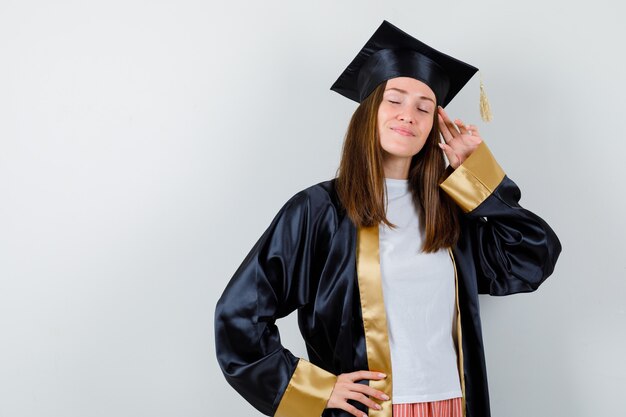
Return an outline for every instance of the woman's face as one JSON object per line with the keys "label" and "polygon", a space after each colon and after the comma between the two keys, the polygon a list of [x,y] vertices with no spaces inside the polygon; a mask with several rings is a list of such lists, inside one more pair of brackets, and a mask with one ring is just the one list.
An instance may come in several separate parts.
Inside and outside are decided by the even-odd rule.
{"label": "woman's face", "polygon": [[423,82],[409,77],[398,77],[387,80],[383,98],[378,111],[378,127],[381,145],[385,152],[397,157],[411,157],[419,152],[424,145],[433,127],[434,113],[436,109],[436,100],[435,95],[431,88]]}

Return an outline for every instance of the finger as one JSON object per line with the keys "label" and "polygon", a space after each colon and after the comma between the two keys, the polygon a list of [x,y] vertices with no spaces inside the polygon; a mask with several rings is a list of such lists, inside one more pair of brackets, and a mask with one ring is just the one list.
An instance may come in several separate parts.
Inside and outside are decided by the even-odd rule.
{"label": "finger", "polygon": [[478,128],[476,125],[471,124],[469,125],[465,125],[467,126],[469,130],[471,130],[474,135],[477,134],[478,134],[479,129]]}
{"label": "finger", "polygon": [[480,138],[480,134],[478,131],[478,130],[477,126],[473,125],[466,125],[467,130],[467,134],[471,136],[475,139],[476,138]]}
{"label": "finger", "polygon": [[455,119],[454,124],[458,127],[461,134],[468,134],[470,129],[469,130],[469,126],[464,124],[460,119]]}
{"label": "finger", "polygon": [[357,380],[368,379],[373,379],[377,380],[386,378],[386,375],[384,373],[372,371],[360,370],[361,371],[356,371],[349,373],[345,374],[350,377],[351,381],[353,382]]}
{"label": "finger", "polygon": [[443,138],[446,143],[453,139],[453,136],[448,127],[445,123],[442,116],[440,115],[438,116],[439,124],[439,128],[440,132],[443,137]]}
{"label": "finger", "polygon": [[342,409],[355,416],[356,417],[367,417],[367,414],[365,414],[361,411],[355,407],[346,402],[347,403],[342,403],[338,408]]}
{"label": "finger", "polygon": [[355,416],[362,417],[367,417],[367,414],[365,414],[358,409],[347,401],[350,398],[352,398],[351,392],[344,387],[339,388],[341,389],[335,389],[331,395],[326,405],[326,409],[330,408],[341,409],[346,411],[351,414]]}
{"label": "finger", "polygon": [[445,111],[442,107],[439,107],[440,113],[442,116],[444,122],[453,138],[459,135],[459,133],[454,122],[452,122]]}
{"label": "finger", "polygon": [[451,166],[456,169],[456,167],[458,167],[460,161],[458,157],[454,151],[449,145],[441,143],[439,143],[440,148],[443,150]]}
{"label": "finger", "polygon": [[358,401],[370,408],[378,410],[382,409],[382,406],[369,398],[369,397],[358,392],[350,392],[347,396],[347,398],[354,399],[352,400]]}
{"label": "finger", "polygon": [[467,144],[469,146],[476,146],[482,142],[482,139],[479,132],[477,131],[475,126],[473,125],[469,125],[467,135],[463,136],[463,143]]}
{"label": "finger", "polygon": [[353,391],[360,392],[369,395],[369,396],[378,398],[384,401],[390,400],[389,398],[385,393],[374,388],[368,385],[355,383],[349,388]]}

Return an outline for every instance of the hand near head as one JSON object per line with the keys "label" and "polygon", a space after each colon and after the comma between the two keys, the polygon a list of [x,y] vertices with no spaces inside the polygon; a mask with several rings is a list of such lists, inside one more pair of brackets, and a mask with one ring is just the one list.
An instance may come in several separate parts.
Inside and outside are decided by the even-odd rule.
{"label": "hand near head", "polygon": [[385,375],[380,377],[381,373],[362,370],[338,375],[335,385],[325,408],[338,408],[344,410],[357,417],[363,417],[363,412],[346,401],[349,399],[356,400],[371,408],[378,410],[380,409],[380,405],[368,397],[371,396],[385,401],[390,399],[384,393],[367,385],[356,383],[353,381],[365,379],[384,379]]}
{"label": "hand near head", "polygon": [[439,129],[444,139],[445,143],[440,143],[439,145],[449,160],[451,166],[455,169],[464,162],[482,141],[477,128],[475,125],[465,125],[459,118],[452,122],[442,107],[438,106],[438,113]]}

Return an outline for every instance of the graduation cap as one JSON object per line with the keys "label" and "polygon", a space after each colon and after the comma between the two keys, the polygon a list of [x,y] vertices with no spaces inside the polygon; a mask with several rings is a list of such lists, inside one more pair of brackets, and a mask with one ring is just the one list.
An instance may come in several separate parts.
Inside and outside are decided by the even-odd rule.
{"label": "graduation cap", "polygon": [[[434,92],[439,105],[445,107],[456,95],[478,70],[478,68],[436,50],[406,33],[385,20],[379,27],[331,87],[332,90],[360,104],[380,83],[389,79],[402,76],[415,78],[427,84]],[[481,118],[485,121],[491,120],[491,113],[481,78],[480,91],[480,108]]]}

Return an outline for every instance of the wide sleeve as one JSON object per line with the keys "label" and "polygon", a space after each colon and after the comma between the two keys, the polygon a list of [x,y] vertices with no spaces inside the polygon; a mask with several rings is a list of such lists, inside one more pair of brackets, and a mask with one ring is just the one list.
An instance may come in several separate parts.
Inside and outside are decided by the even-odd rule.
{"label": "wide sleeve", "polygon": [[218,363],[228,383],[253,406],[263,414],[281,417],[320,417],[332,392],[337,376],[306,360],[295,356],[281,344],[279,330],[274,321],[285,316],[306,304],[315,293],[311,267],[316,248],[316,243],[319,239],[317,222],[313,213],[310,197],[301,191],[287,201],[249,252],[230,280],[217,303],[214,316],[215,344]]}
{"label": "wide sleeve", "polygon": [[542,218],[519,205],[521,194],[520,189],[504,172],[483,141],[461,165],[453,170],[449,167],[450,175],[439,185],[457,204],[464,213],[463,230],[470,236],[463,236],[465,246],[469,246],[476,266],[478,292],[498,296],[536,290],[542,282],[552,274],[561,250],[561,243],[553,230]]}

